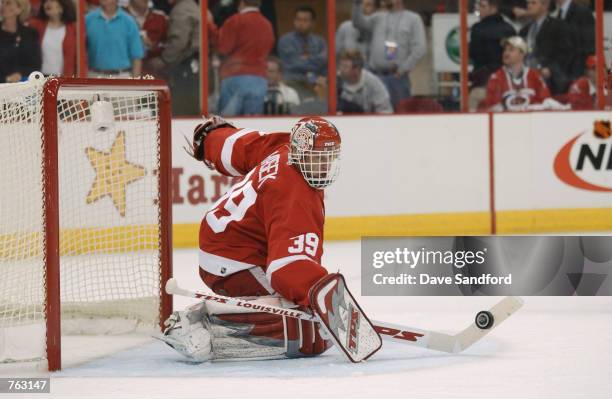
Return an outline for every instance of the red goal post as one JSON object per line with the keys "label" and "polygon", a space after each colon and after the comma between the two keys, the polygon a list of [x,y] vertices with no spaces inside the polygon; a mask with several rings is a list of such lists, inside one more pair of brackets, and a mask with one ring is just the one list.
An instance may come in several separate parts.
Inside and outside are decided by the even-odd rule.
{"label": "red goal post", "polygon": [[[117,324],[120,331],[162,324],[172,310],[172,298],[162,289],[172,273],[171,196],[171,125],[170,93],[164,81],[148,79],[45,78],[33,74],[28,82],[0,86],[0,142],[2,162],[9,166],[1,176],[0,240],[0,335],[9,343],[0,350],[0,361],[21,361],[47,357],[49,371],[61,369],[61,332],[65,324],[75,324],[79,333],[92,333],[92,329],[84,326],[89,320],[100,318]],[[44,353],[40,354],[19,340],[32,334],[32,342],[37,342],[37,333],[45,328]],[[109,126],[96,129],[97,118]]]}

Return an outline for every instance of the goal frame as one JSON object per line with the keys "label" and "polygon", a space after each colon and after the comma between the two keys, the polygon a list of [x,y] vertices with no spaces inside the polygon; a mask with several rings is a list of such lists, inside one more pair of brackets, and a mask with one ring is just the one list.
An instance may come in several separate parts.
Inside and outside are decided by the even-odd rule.
{"label": "goal frame", "polygon": [[45,131],[41,132],[42,144],[43,176],[43,197],[45,236],[44,258],[45,268],[45,296],[46,344],[48,371],[61,370],[61,327],[59,214],[58,109],[57,110],[59,88],[75,90],[100,90],[127,91],[140,90],[156,91],[158,99],[159,153],[160,164],[157,176],[159,191],[158,197],[160,212],[160,292],[159,327],[163,330],[163,323],[172,311],[172,296],[165,293],[164,287],[166,282],[172,275],[172,237],[171,170],[172,166],[171,147],[171,98],[169,89],[165,81],[153,79],[110,79],[53,77],[48,79],[43,86],[42,99],[42,121]]}

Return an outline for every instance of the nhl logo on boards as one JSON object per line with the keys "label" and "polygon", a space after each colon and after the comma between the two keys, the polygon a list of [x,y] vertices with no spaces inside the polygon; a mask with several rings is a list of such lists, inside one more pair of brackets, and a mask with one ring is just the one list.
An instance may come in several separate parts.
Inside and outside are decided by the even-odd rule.
{"label": "nhl logo on boards", "polygon": [[573,187],[585,190],[603,192],[612,192],[612,129],[610,120],[594,120],[592,134],[588,129],[570,139],[558,152],[554,161],[554,172],[561,181]]}
{"label": "nhl logo on boards", "polygon": [[611,121],[599,120],[594,122],[593,133],[596,137],[603,139],[611,138],[612,134]]}

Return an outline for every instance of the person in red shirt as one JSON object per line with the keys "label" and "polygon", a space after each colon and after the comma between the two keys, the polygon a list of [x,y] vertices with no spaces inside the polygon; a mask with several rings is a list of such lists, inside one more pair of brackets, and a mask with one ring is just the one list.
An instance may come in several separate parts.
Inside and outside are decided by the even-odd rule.
{"label": "person in red shirt", "polygon": [[225,21],[212,38],[218,52],[222,57],[220,69],[220,77],[221,81],[219,107],[220,113],[225,116],[236,115],[250,115],[263,114],[265,97],[267,89],[266,71],[267,67],[267,59],[274,46],[275,40],[272,25],[259,11],[260,0],[240,0],[238,8],[238,12]]}
{"label": "person in red shirt", "polygon": [[156,71],[150,63],[153,58],[158,57],[161,53],[163,45],[166,39],[168,27],[168,16],[162,11],[149,8],[149,0],[130,0],[129,4],[124,10],[129,14],[133,16],[136,22],[139,27],[146,53],[143,62],[143,74],[149,74],[153,75]]}
{"label": "person in red shirt", "polygon": [[499,69],[489,78],[485,103],[488,109],[494,111],[519,111],[533,109],[535,105],[541,104],[550,97],[549,89],[537,70],[525,66],[524,61],[527,50],[527,46],[524,40],[519,36],[513,36],[503,40],[503,66]]}
{"label": "person in red shirt", "polygon": [[[325,208],[323,190],[335,181],[338,176],[341,138],[335,126],[324,118],[314,117],[301,119],[289,133],[263,133],[253,129],[238,128],[218,117],[213,117],[195,129],[192,156],[222,174],[229,176],[242,176],[241,180],[214,204],[201,221],[199,236],[199,273],[206,286],[216,293],[234,297],[262,297],[288,307],[310,307],[309,290],[329,273],[321,264]],[[175,312],[168,321],[163,340],[178,351],[196,360],[235,357],[227,354],[229,346],[242,357],[256,358],[295,357],[318,355],[328,349],[330,343],[319,335],[318,323],[299,321],[281,316],[259,313],[228,313],[228,309],[216,310],[208,302],[204,311],[199,304],[184,313]],[[241,337],[241,343],[226,341],[228,335]],[[201,321],[205,312],[208,325],[203,327]],[[246,347],[244,351],[236,349],[235,345]]]}
{"label": "person in red shirt", "polygon": [[41,72],[46,75],[59,75],[71,77],[76,76],[77,72],[77,43],[76,18],[75,9],[72,0],[44,0],[39,9],[37,17],[30,20],[30,26],[38,30],[42,54],[42,61]]}
{"label": "person in red shirt", "polygon": [[590,55],[586,60],[586,68],[584,76],[581,77],[572,83],[568,91],[568,99],[573,108],[571,109],[585,110],[595,109],[596,93],[596,74],[597,76],[596,67],[597,63],[595,55]]}

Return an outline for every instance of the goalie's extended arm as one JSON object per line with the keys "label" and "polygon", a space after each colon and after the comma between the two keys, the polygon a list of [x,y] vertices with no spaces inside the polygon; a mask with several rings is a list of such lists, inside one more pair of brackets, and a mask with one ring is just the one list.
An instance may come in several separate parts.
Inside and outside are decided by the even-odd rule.
{"label": "goalie's extended arm", "polygon": [[203,123],[198,125],[194,130],[192,146],[188,151],[195,159],[204,162],[208,167],[228,176],[243,176],[256,166],[275,149],[281,145],[288,143],[288,133],[265,134],[256,130],[238,128],[229,122],[218,116],[213,115]]}

